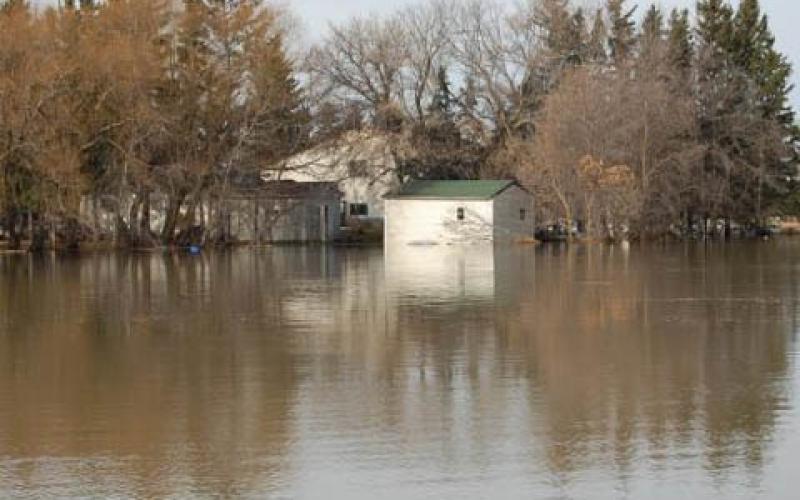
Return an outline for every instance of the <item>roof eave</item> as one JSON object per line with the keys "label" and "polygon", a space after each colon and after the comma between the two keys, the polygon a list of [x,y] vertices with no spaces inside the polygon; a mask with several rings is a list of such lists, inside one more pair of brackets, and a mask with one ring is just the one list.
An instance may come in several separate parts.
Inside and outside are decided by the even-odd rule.
{"label": "roof eave", "polygon": [[496,197],[496,194],[489,197],[458,197],[436,196],[413,196],[391,195],[387,195],[382,198],[386,200],[417,200],[440,201],[490,201]]}

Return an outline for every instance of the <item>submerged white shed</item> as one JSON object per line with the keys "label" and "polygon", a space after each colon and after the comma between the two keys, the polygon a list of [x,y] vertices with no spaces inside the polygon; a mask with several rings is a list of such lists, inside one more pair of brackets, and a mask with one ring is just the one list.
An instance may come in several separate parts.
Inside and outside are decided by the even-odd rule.
{"label": "submerged white shed", "polygon": [[387,245],[410,244],[444,244],[487,241],[492,242],[508,242],[531,240],[534,236],[534,200],[531,194],[514,181],[502,180],[481,180],[477,181],[413,181],[405,186],[396,194],[387,196],[385,200],[385,241]]}

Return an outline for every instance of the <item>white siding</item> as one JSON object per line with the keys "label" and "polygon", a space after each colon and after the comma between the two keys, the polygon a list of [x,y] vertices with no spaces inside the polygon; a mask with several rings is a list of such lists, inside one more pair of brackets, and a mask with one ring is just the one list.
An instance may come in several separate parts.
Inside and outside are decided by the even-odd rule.
{"label": "white siding", "polygon": [[[493,241],[493,200],[434,200],[412,199],[386,199],[385,204],[386,215],[385,240],[387,245],[406,244],[447,244],[465,242]],[[459,207],[464,209],[464,220],[458,220],[457,215]]]}
{"label": "white siding", "polygon": [[[288,160],[281,170],[270,170],[262,172],[262,177],[266,180],[280,179],[301,182],[337,182],[343,195],[342,201],[351,204],[367,204],[369,218],[384,218],[384,196],[398,188],[400,184],[388,138],[382,136],[365,133],[352,133],[333,146],[316,148],[298,155]],[[351,168],[353,163],[360,165],[356,171]]]}
{"label": "white siding", "polygon": [[[386,199],[385,204],[386,215],[385,228],[385,245],[472,243],[490,241],[505,242],[518,242],[533,239],[535,230],[533,197],[527,192],[517,186],[511,186],[491,200],[423,199],[404,198]],[[458,208],[464,208],[464,220],[457,220]]]}
{"label": "white siding", "polygon": [[[494,199],[494,241],[518,242],[533,238],[535,229],[533,197],[529,193],[517,186],[512,186],[498,194]],[[525,211],[523,220],[521,216],[521,210]]]}
{"label": "white siding", "polygon": [[283,180],[292,180],[298,182],[336,182],[342,194],[342,200],[349,204],[358,203],[368,204],[368,217],[382,218],[384,214],[384,202],[383,197],[398,186],[399,182],[393,172],[387,173],[374,178],[364,177],[346,177],[341,172],[333,170],[313,169],[309,167],[308,169],[282,172],[279,178]]}

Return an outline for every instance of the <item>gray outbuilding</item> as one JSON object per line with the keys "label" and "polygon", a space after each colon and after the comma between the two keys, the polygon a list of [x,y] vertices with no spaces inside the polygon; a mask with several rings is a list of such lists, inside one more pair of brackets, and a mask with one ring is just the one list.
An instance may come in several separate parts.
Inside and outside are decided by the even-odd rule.
{"label": "gray outbuilding", "polygon": [[229,233],[239,242],[262,243],[327,243],[332,242],[339,237],[340,205],[341,195],[337,183],[329,182],[264,181],[259,178],[258,182],[234,186],[227,199],[230,210]]}

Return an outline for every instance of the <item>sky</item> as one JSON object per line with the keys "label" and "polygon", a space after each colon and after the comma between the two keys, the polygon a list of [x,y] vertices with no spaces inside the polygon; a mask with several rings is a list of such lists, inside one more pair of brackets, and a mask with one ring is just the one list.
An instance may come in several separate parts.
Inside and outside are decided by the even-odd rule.
{"label": "sky", "polygon": [[[420,0],[279,0],[279,2],[288,5],[300,21],[311,39],[315,39],[324,33],[329,22],[338,23],[354,16],[364,16],[374,13],[384,13],[389,12],[401,6],[418,3]],[[776,37],[777,48],[789,57],[795,69],[793,80],[795,87],[792,97],[794,108],[800,112],[800,0],[761,0],[762,10],[768,15],[771,28]],[[675,7],[688,8],[692,11],[696,0],[654,0],[656,4],[661,6],[663,10],[670,10]],[[577,0],[575,4],[582,4],[590,7],[598,4],[600,0]],[[642,12],[653,0],[632,1],[628,4],[639,4]],[[39,4],[54,4],[57,0],[33,0]],[[519,0],[502,0],[510,4]],[[737,5],[739,0],[732,0],[732,4]]]}

